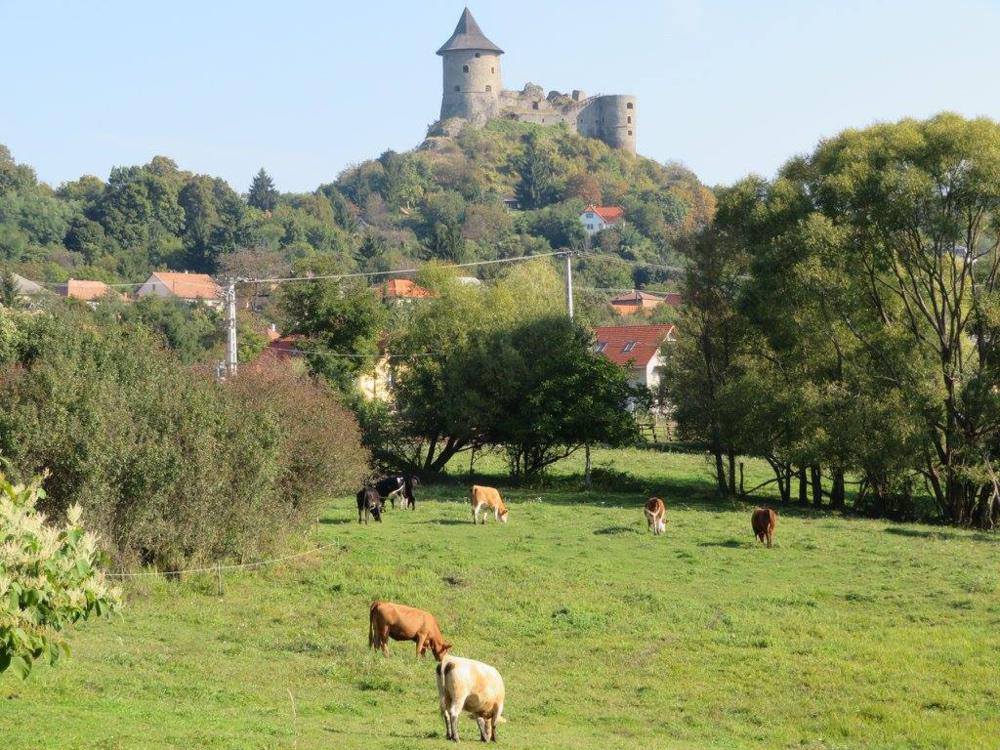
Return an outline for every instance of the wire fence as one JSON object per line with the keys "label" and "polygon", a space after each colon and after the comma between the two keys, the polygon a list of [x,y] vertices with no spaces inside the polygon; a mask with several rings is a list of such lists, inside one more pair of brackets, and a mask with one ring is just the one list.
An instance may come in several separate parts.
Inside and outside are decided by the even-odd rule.
{"label": "wire fence", "polygon": [[336,547],[341,547],[340,543],[334,542],[301,552],[280,557],[245,563],[229,564],[164,571],[156,570],[149,570],[130,572],[116,572],[106,573],[107,578],[126,579],[159,576],[171,576],[195,573],[220,573],[226,571],[249,569],[254,569],[315,554]]}

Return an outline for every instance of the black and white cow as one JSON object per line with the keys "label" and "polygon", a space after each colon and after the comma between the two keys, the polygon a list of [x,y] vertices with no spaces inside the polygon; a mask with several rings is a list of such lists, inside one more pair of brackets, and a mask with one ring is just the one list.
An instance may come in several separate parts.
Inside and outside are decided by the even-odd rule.
{"label": "black and white cow", "polygon": [[394,509],[397,495],[402,498],[402,508],[415,509],[415,497],[413,491],[419,483],[417,478],[411,475],[394,475],[379,480],[374,486],[380,497],[383,501],[388,500]]}

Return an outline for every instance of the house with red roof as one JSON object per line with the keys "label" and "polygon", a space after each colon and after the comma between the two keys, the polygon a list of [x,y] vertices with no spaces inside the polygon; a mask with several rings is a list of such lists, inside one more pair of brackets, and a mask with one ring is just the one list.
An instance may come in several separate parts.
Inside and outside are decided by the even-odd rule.
{"label": "house with red roof", "polygon": [[629,369],[629,382],[634,385],[643,385],[651,389],[655,388],[659,383],[665,363],[661,350],[664,343],[675,341],[675,326],[668,324],[657,325],[603,326],[595,328],[596,340],[593,349],[613,362]]}
{"label": "house with red roof", "polygon": [[135,296],[140,297],[151,295],[176,298],[191,303],[200,303],[218,309],[223,308],[223,290],[208,274],[158,271],[153,273],[137,291]]}
{"label": "house with red roof", "polygon": [[591,204],[580,214],[580,220],[588,236],[593,235],[608,228],[624,222],[624,212],[621,207],[613,206],[598,206]]}
{"label": "house with red roof", "polygon": [[382,288],[382,295],[384,300],[389,301],[398,301],[429,298],[435,296],[433,292],[418,285],[413,280],[402,278],[391,279],[384,284]]}
{"label": "house with red roof", "polygon": [[100,281],[74,279],[70,278],[66,283],[57,285],[55,289],[58,295],[71,299],[76,299],[86,302],[93,308],[100,299],[107,295],[120,299],[124,299],[123,295],[115,291],[108,285]]}

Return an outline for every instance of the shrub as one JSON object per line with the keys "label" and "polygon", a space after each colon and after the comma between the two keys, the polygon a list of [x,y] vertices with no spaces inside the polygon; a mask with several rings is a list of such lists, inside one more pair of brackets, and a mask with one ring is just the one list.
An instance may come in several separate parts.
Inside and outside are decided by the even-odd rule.
{"label": "shrub", "polygon": [[237,399],[252,411],[269,415],[278,426],[281,494],[290,502],[291,520],[304,521],[314,519],[320,502],[331,495],[339,495],[355,491],[369,469],[369,453],[362,445],[358,423],[332,388],[276,359],[265,357],[253,366],[244,369],[230,386]]}
{"label": "shrub", "polygon": [[[305,519],[303,498],[312,500],[306,487],[325,466],[303,467],[316,457],[315,441],[308,439],[306,407],[294,411],[284,397],[275,396],[276,408],[258,409],[259,403],[245,404],[237,391],[192,372],[159,346],[157,337],[144,328],[118,324],[96,327],[88,313],[25,316],[20,322],[27,330],[17,362],[0,370],[0,396],[7,407],[0,415],[0,449],[20,476],[29,476],[48,466],[52,473],[44,510],[61,514],[75,502],[81,505],[120,564],[142,562],[174,567],[193,559],[254,558],[274,547],[279,538]],[[294,420],[277,418],[282,409],[295,414]]]}
{"label": "shrub", "polygon": [[44,516],[36,510],[36,502],[46,496],[37,477],[26,485],[13,485],[0,473],[0,583],[0,674],[9,668],[23,678],[27,676],[34,661],[45,657],[54,665],[62,652],[68,650],[60,633],[70,624],[93,615],[103,615],[120,606],[120,593],[107,585],[98,564],[99,555],[95,537],[85,532],[80,523],[82,512],[78,504],[68,508],[66,524],[61,529],[46,525]]}

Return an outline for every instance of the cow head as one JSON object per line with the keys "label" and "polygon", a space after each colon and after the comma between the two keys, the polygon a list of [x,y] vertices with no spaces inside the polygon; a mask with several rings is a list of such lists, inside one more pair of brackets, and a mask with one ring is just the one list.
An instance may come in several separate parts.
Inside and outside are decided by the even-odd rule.
{"label": "cow head", "polygon": [[374,518],[377,522],[381,522],[382,502],[379,500],[375,501],[370,501],[368,504],[368,508],[370,512]]}
{"label": "cow head", "polygon": [[504,508],[499,514],[499,520],[504,523],[506,523],[508,519],[508,509]]}
{"label": "cow head", "polygon": [[435,642],[431,644],[432,652],[436,660],[440,662],[445,654],[452,648],[452,644],[443,642]]}

